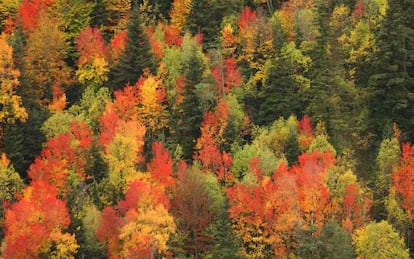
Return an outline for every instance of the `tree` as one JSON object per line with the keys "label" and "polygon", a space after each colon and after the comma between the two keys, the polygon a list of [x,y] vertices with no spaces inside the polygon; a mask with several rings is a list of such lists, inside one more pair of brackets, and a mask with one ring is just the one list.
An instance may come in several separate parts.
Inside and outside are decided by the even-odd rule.
{"label": "tree", "polygon": [[[0,195],[0,201],[2,205],[0,209],[0,224],[3,224],[4,216],[4,211],[7,207],[9,203],[16,201],[19,196],[22,192],[24,185],[23,181],[20,177],[18,173],[16,172],[4,153],[2,152],[0,162],[0,188],[1,186]],[[0,235],[1,240],[4,236],[3,228],[1,229]]]}
{"label": "tree", "polygon": [[91,130],[82,122],[74,121],[70,123],[69,131],[59,134],[48,140],[40,155],[30,167],[28,174],[33,181],[42,180],[52,185],[56,188],[60,195],[65,197],[74,189],[78,188],[78,184],[86,179],[86,165],[89,159],[93,136]]}
{"label": "tree", "polygon": [[298,204],[298,188],[296,182],[296,176],[289,171],[286,164],[282,163],[274,173],[271,179],[261,174],[260,169],[256,167],[258,163],[257,159],[252,159],[249,169],[253,171],[256,183],[248,185],[244,185],[239,183],[228,189],[227,193],[230,205],[229,213],[233,223],[233,229],[238,237],[243,241],[243,246],[242,255],[252,258],[285,257],[289,254],[291,248],[296,237],[296,227],[299,223]]}
{"label": "tree", "polygon": [[337,224],[333,222],[331,222],[324,225],[321,232],[319,239],[322,245],[319,254],[320,258],[329,258],[336,259],[355,258],[354,250],[352,246],[352,239],[350,234],[348,233]]}
{"label": "tree", "polygon": [[13,124],[17,121],[25,122],[28,117],[28,115],[24,107],[22,107],[21,98],[16,93],[16,89],[19,85],[19,79],[20,74],[19,70],[15,68],[13,60],[13,50],[11,46],[10,47],[4,38],[0,38],[0,146],[2,141],[5,124]]}
{"label": "tree", "polygon": [[40,19],[43,14],[53,2],[52,0],[24,0],[20,5],[18,9],[18,20],[21,25],[26,33],[29,33],[37,27],[39,22],[38,19]]}
{"label": "tree", "polygon": [[160,188],[164,187],[167,188],[171,187],[175,184],[175,180],[173,177],[173,162],[171,158],[168,150],[164,148],[161,142],[155,142],[152,147],[153,151],[153,158],[151,162],[147,166],[148,171],[152,173],[152,178],[159,184]]}
{"label": "tree", "polygon": [[135,84],[142,74],[145,69],[147,69],[155,75],[156,69],[156,63],[146,34],[145,33],[141,23],[141,15],[137,7],[132,9],[129,19],[128,24],[127,42],[125,48],[118,61],[112,68],[109,75],[109,85],[112,90],[121,89],[127,84],[131,85]]}
{"label": "tree", "polygon": [[201,0],[195,1],[191,1],[191,6],[190,11],[186,19],[186,27],[192,34],[201,33],[203,36],[203,41],[205,48],[214,48],[218,44],[217,39],[221,29],[221,25],[224,18],[232,15],[236,15],[240,10],[241,5],[242,7],[242,1],[238,0],[221,1],[215,0]]}
{"label": "tree", "polygon": [[[200,101],[196,91],[196,86],[203,82],[204,76],[204,72],[206,68],[206,59],[195,39],[190,37],[188,34],[184,37],[181,60],[182,65],[180,70],[182,77],[183,75],[181,94],[182,98],[180,102],[176,103],[174,108],[173,121],[176,125],[173,130],[175,136],[174,143],[182,146],[184,154],[184,159],[189,160],[193,157],[196,139],[200,136],[200,127],[202,119],[202,113],[200,105]],[[179,136],[188,136],[184,139]],[[179,85],[177,81],[177,83],[177,88]]]}
{"label": "tree", "polygon": [[357,258],[380,258],[378,259],[387,258],[409,258],[409,254],[407,249],[406,249],[403,241],[399,235],[387,221],[382,221],[378,223],[373,222],[362,228],[356,231],[353,237],[353,243],[355,247]]}
{"label": "tree", "polygon": [[125,194],[125,199],[119,202],[117,207],[118,211],[111,207],[107,207],[104,209],[100,219],[100,226],[97,231],[98,238],[102,241],[108,242],[107,250],[110,257],[120,257],[124,258],[133,257],[138,257],[149,258],[167,253],[168,249],[167,243],[171,234],[175,233],[176,227],[173,217],[169,213],[170,205],[167,197],[163,191],[145,181],[134,181],[129,186],[128,190]]}
{"label": "tree", "polygon": [[183,236],[184,242],[179,246],[184,252],[184,256],[192,256],[197,257],[202,256],[208,252],[213,242],[212,237],[209,236],[207,231],[209,227],[211,227],[217,214],[217,209],[214,203],[215,201],[208,188],[210,187],[207,185],[208,176],[194,167],[178,173],[178,179],[176,187],[174,190],[171,202],[172,207],[171,212],[174,216],[177,222],[177,230],[178,234]]}
{"label": "tree", "polygon": [[22,94],[23,100],[29,104],[43,104],[51,99],[51,89],[53,85],[58,84],[65,88],[69,86],[72,81],[71,68],[65,62],[67,55],[67,48],[66,35],[59,27],[59,23],[55,18],[49,17],[49,13],[43,12],[39,17],[37,26],[34,28],[33,32],[29,34],[27,41],[27,45],[24,58],[24,79],[28,81],[22,87]]}
{"label": "tree", "polygon": [[410,143],[404,143],[402,147],[402,155],[400,161],[400,166],[395,167],[393,170],[391,178],[392,178],[392,187],[394,187],[399,199],[398,199],[401,206],[405,211],[409,219],[413,222],[414,220],[414,188],[413,184],[414,178],[414,166],[414,149]]}
{"label": "tree", "polygon": [[377,174],[376,174],[374,199],[373,216],[377,219],[384,219],[386,215],[385,207],[384,203],[390,189],[392,181],[391,176],[394,168],[398,163],[401,155],[400,144],[397,138],[394,137],[390,139],[385,139],[381,142],[376,161],[377,163]]}
{"label": "tree", "polygon": [[108,80],[109,64],[110,56],[109,49],[106,45],[103,36],[97,28],[87,27],[81,31],[79,35],[76,39],[76,49],[80,54],[79,58],[77,62],[78,68],[76,74],[80,83],[86,85],[90,85],[95,90],[102,86],[104,82]]}
{"label": "tree", "polygon": [[66,35],[66,39],[68,43],[68,47],[67,51],[68,57],[68,63],[73,64],[78,56],[75,46],[75,40],[81,31],[87,27],[90,23],[91,19],[91,14],[94,7],[95,3],[85,0],[53,0],[53,4],[50,9],[52,16],[57,18],[60,23],[62,28]]}
{"label": "tree", "polygon": [[175,27],[181,31],[182,31],[185,26],[187,22],[187,18],[190,13],[191,10],[192,0],[174,0],[171,7],[170,14],[171,22]]}
{"label": "tree", "polygon": [[152,75],[148,75],[138,87],[140,101],[138,107],[138,113],[142,122],[147,128],[150,134],[150,142],[152,142],[155,134],[160,133],[161,130],[166,128],[168,123],[168,115],[165,103],[166,99],[166,94],[162,81],[158,78]]}
{"label": "tree", "polygon": [[258,116],[255,120],[260,124],[269,124],[279,117],[288,118],[291,114],[300,115],[303,110],[304,105],[301,97],[305,91],[310,87],[310,80],[305,76],[311,64],[311,58],[302,54],[300,50],[297,49],[294,43],[284,44],[274,60],[270,61],[270,65],[265,68],[263,86],[259,93],[260,105]]}
{"label": "tree", "polygon": [[395,121],[403,131],[409,133],[409,137],[414,138],[410,130],[413,126],[413,122],[407,119],[413,110],[412,93],[413,95],[414,65],[414,46],[414,28],[411,19],[410,9],[414,7],[412,1],[404,1],[402,2],[393,0],[388,2],[386,14],[381,23],[380,29],[376,36],[376,44],[378,49],[372,62],[373,70],[370,74],[368,85],[370,93],[369,99],[370,117],[370,123],[373,132],[380,136],[385,127]]}
{"label": "tree", "polygon": [[45,182],[46,181],[34,181],[24,191],[23,197],[6,211],[5,226],[6,233],[5,238],[5,246],[3,251],[3,256],[10,257],[33,257],[38,258],[42,255],[58,258],[72,258],[78,248],[74,235],[64,232],[68,227],[71,221],[68,210],[65,202],[56,198],[57,194],[57,190],[52,186]]}

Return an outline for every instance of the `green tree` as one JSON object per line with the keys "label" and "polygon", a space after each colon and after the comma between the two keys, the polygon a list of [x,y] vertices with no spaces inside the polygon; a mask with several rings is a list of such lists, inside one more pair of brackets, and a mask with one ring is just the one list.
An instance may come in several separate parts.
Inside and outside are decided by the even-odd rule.
{"label": "green tree", "polygon": [[385,203],[384,205],[385,200],[388,195],[389,190],[391,186],[391,174],[394,166],[396,166],[399,161],[401,153],[399,140],[395,137],[390,139],[384,139],[381,143],[380,147],[376,161],[377,165],[377,171],[375,177],[375,189],[374,193],[373,216],[377,219],[386,219]]}
{"label": "green tree", "polygon": [[352,240],[350,234],[343,229],[336,223],[331,222],[324,225],[323,229],[322,227],[321,235],[318,237],[322,244],[319,254],[320,258],[342,259],[351,258],[355,258],[354,250],[352,246]]}
{"label": "green tree", "polygon": [[197,85],[203,82],[204,77],[204,72],[207,66],[207,62],[205,57],[196,41],[187,34],[184,38],[182,49],[182,66],[181,71],[184,78],[184,90],[182,94],[183,100],[175,108],[173,121],[177,124],[174,128],[175,134],[174,144],[179,144],[183,147],[184,157],[187,160],[191,160],[194,152],[195,144],[195,140],[200,137],[200,129],[202,118],[202,113],[200,101],[197,95]]}
{"label": "green tree", "polygon": [[141,15],[138,6],[131,11],[128,24],[127,42],[124,50],[119,59],[118,63],[115,64],[109,74],[109,82],[108,84],[112,90],[121,89],[127,84],[134,85],[143,72],[146,69],[155,74],[157,66],[155,58],[153,54],[147,37],[144,31],[143,25],[141,21]]}
{"label": "green tree", "polygon": [[280,117],[288,118],[292,114],[300,116],[303,111],[303,105],[301,96],[306,89],[310,87],[310,80],[306,77],[306,73],[311,64],[311,59],[307,56],[302,54],[301,51],[296,48],[294,43],[289,43],[284,45],[278,53],[277,57],[268,63],[263,82],[263,87],[259,93],[260,107],[258,114],[258,118],[254,119],[260,124],[267,124],[271,123],[276,119]]}
{"label": "green tree", "polygon": [[385,16],[380,25],[380,29],[376,36],[377,46],[378,50],[372,63],[374,68],[369,79],[368,86],[369,91],[370,125],[373,132],[379,137],[387,125],[394,122],[413,140],[414,134],[412,130],[414,123],[411,119],[414,108],[413,96],[414,92],[414,25],[412,22],[412,15],[411,11],[414,6],[413,1],[405,1],[389,0]]}
{"label": "green tree", "polygon": [[242,0],[230,0],[226,1],[216,0],[198,0],[196,1],[192,1],[190,12],[186,20],[187,26],[186,26],[189,31],[194,34],[199,33],[203,33],[203,41],[205,44],[205,48],[210,48],[214,47],[219,43],[216,40],[221,30],[221,25],[224,17],[236,14],[241,11],[242,4]]}
{"label": "green tree", "polygon": [[408,248],[406,250],[403,240],[390,224],[386,221],[382,221],[378,223],[373,222],[364,227],[356,231],[353,237],[353,242],[357,256],[357,257],[362,259],[367,258],[390,259],[394,258],[397,259],[409,258]]}
{"label": "green tree", "polygon": [[310,114],[313,121],[322,121],[326,123],[326,127],[328,134],[331,138],[333,144],[340,153],[345,149],[355,149],[356,145],[362,153],[367,147],[368,143],[367,137],[364,138],[360,136],[367,136],[367,126],[366,124],[367,110],[365,106],[365,92],[355,86],[354,82],[346,78],[344,66],[344,50],[340,40],[345,30],[350,26],[349,13],[349,9],[343,6],[338,6],[332,10],[332,1],[320,1],[317,5],[317,17],[320,35],[317,39],[317,44],[312,52],[313,66],[311,70],[311,86],[306,94],[308,104],[306,111]]}

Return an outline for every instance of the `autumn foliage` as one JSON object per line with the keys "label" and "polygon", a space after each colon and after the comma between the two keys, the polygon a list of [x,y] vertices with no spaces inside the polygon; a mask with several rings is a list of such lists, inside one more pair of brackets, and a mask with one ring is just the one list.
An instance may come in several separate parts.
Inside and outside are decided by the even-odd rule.
{"label": "autumn foliage", "polygon": [[[56,198],[57,194],[56,188],[42,180],[32,182],[30,186],[25,189],[23,197],[8,210],[5,217],[6,241],[6,246],[3,255],[8,258],[18,257],[23,258],[30,257],[39,258],[42,253],[47,254],[51,251],[53,244],[58,244],[56,254],[62,256],[72,256],[76,251],[78,246],[73,235],[64,232],[70,223],[70,219],[68,210],[65,201]],[[65,242],[66,251],[59,251],[59,243]]]}

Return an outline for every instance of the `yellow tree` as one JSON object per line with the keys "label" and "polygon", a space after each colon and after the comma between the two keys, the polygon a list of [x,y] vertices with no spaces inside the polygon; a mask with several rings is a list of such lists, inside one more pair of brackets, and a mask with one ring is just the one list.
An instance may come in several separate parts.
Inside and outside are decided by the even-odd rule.
{"label": "yellow tree", "polygon": [[166,107],[163,103],[166,95],[165,90],[160,80],[154,76],[149,75],[142,84],[139,88],[139,92],[140,102],[138,108],[138,113],[143,124],[153,133],[167,126],[167,112]]}
{"label": "yellow tree", "polygon": [[16,89],[19,85],[18,77],[20,76],[20,72],[14,67],[13,60],[13,50],[11,46],[9,46],[4,38],[0,38],[0,141],[2,134],[3,128],[6,123],[14,123],[18,120],[21,121],[25,121],[28,116],[25,109],[21,105],[21,101],[20,97],[16,93]]}
{"label": "yellow tree", "polygon": [[106,207],[101,214],[100,225],[97,231],[97,235],[100,240],[108,243],[107,249],[110,258],[153,258],[166,253],[168,249],[167,243],[170,237],[176,230],[174,219],[169,212],[170,206],[167,196],[162,190],[146,181],[134,181],[129,186],[128,190],[125,195],[125,199],[119,202],[117,208],[111,207]]}
{"label": "yellow tree", "polygon": [[38,24],[32,33],[29,34],[24,59],[25,76],[29,83],[22,92],[26,100],[35,103],[44,103],[47,95],[53,85],[58,84],[64,88],[71,83],[71,70],[65,61],[66,56],[67,45],[65,33],[59,28],[59,22],[55,19],[48,16],[47,13],[44,12],[39,15]]}
{"label": "yellow tree", "polygon": [[191,10],[191,6],[192,0],[174,0],[171,8],[170,15],[172,24],[176,26],[177,28],[181,30],[185,27],[187,18]]}

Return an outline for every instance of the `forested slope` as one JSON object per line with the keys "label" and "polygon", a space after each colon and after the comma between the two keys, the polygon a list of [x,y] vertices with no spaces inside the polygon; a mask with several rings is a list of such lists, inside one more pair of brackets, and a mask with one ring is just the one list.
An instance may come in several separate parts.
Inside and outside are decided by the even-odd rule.
{"label": "forested slope", "polygon": [[414,63],[414,0],[153,0],[2,0],[0,4],[0,218],[1,258],[363,258],[407,258],[414,253],[414,146]]}

